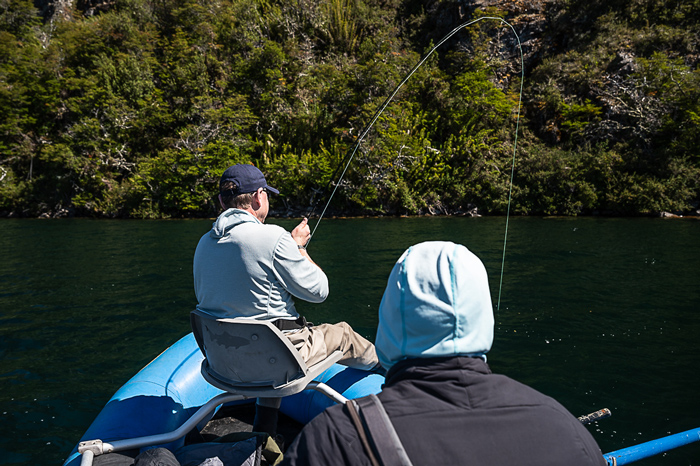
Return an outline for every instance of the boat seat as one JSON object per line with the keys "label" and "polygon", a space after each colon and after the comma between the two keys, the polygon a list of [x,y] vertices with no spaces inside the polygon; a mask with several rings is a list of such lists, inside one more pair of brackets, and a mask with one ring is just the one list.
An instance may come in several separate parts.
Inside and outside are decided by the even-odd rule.
{"label": "boat seat", "polygon": [[201,373],[207,382],[216,387],[227,392],[241,395],[246,398],[279,398],[297,393],[308,388],[312,388],[325,394],[337,402],[344,402],[345,398],[334,390],[313,380],[329,368],[342,357],[342,351],[336,351],[320,362],[311,366],[307,366],[300,354],[282,332],[269,321],[254,320],[247,318],[217,318],[199,310],[194,310],[191,314],[191,324],[195,338],[205,358],[202,363]]}
{"label": "boat seat", "polygon": [[279,399],[311,388],[322,393],[338,403],[345,403],[348,399],[326,384],[313,380],[342,357],[342,351],[335,351],[319,363],[308,366],[286,336],[275,326],[269,322],[238,318],[232,319],[213,317],[196,309],[191,314],[191,323],[195,339],[204,357],[200,372],[208,383],[224,391],[200,407],[188,420],[173,431],[141,437],[105,442],[99,439],[79,442],[78,452],[82,455],[81,466],[92,466],[94,457],[108,453],[166,444],[180,439],[209,417],[219,405],[248,398],[275,400],[279,407]]}

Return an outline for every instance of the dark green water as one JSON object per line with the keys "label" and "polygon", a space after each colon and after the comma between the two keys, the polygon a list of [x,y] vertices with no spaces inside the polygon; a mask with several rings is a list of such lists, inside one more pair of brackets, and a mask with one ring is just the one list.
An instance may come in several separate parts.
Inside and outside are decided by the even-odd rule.
{"label": "dark green water", "polygon": [[[700,331],[700,220],[511,218],[500,310],[496,311],[496,338],[488,359],[491,367],[558,399],[577,416],[605,407],[612,409],[613,417],[589,427],[605,452],[700,426],[700,409],[697,335]],[[1,220],[0,228],[0,464],[60,464],[110,396],[139,369],[188,331],[188,315],[195,303],[192,287],[191,258],[198,239],[209,227],[211,221],[101,221],[75,220]],[[380,219],[324,220],[310,246],[311,255],[325,270],[331,282],[331,297],[321,305],[299,304],[301,310],[314,322],[345,320],[373,340],[377,309],[390,267],[407,246],[425,240],[450,240],[464,244],[481,257],[490,274],[494,304],[497,300],[505,218],[421,218],[417,219]],[[700,446],[694,445],[638,465],[687,465],[700,463]],[[288,228],[293,222],[277,222]]]}

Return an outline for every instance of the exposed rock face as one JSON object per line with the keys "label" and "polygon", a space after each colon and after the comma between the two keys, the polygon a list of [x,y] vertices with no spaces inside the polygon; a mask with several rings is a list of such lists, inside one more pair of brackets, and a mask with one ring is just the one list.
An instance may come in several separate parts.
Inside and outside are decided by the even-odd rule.
{"label": "exposed rock face", "polygon": [[[545,13],[546,7],[555,0],[474,0],[472,9],[497,8],[508,13],[506,20],[512,25],[519,36],[525,61],[526,68],[531,68],[541,57],[541,51],[544,44],[543,39],[547,21]],[[512,36],[502,38],[513,47],[517,46],[516,40]]]}
{"label": "exposed rock face", "polygon": [[70,20],[75,12],[78,11],[85,16],[91,16],[101,11],[106,11],[115,4],[115,0],[35,0],[34,5],[40,12],[45,21],[50,22],[57,20]]}
{"label": "exposed rock face", "polygon": [[[505,19],[518,35],[517,39],[509,27],[488,27],[490,36],[487,40],[487,54],[491,60],[498,63],[494,84],[506,87],[512,78],[519,76],[522,70],[520,53],[518,49],[518,37],[522,51],[526,76],[542,60],[545,43],[545,32],[548,28],[546,10],[555,0],[459,0],[450,2],[430,1],[424,3],[425,18],[420,27],[420,33],[416,34],[425,44],[429,41],[436,43],[450,30],[476,17],[474,13],[478,10],[496,9],[507,13]],[[461,34],[452,39],[462,44],[456,47],[471,47]],[[495,26],[495,22],[490,23]],[[484,44],[474,44],[479,46]]]}
{"label": "exposed rock face", "polygon": [[46,21],[53,21],[57,19],[67,20],[71,18],[73,9],[73,0],[35,0],[34,4]]}

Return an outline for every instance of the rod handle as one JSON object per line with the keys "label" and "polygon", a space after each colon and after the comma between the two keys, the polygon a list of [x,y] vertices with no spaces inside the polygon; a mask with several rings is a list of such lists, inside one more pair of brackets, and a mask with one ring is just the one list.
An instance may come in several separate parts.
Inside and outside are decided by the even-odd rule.
{"label": "rod handle", "polygon": [[611,416],[611,411],[607,408],[602,409],[589,414],[577,418],[582,424],[589,424]]}

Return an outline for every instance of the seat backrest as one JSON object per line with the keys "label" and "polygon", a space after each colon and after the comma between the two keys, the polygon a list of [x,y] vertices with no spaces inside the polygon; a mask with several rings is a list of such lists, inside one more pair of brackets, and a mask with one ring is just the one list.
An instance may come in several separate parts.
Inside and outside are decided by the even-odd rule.
{"label": "seat backrest", "polygon": [[305,376],[307,372],[307,367],[300,355],[295,349],[289,340],[279,329],[269,322],[238,318],[217,318],[196,309],[191,314],[191,323],[195,338],[206,359],[206,369],[209,375],[232,387],[266,387],[275,388]]}

